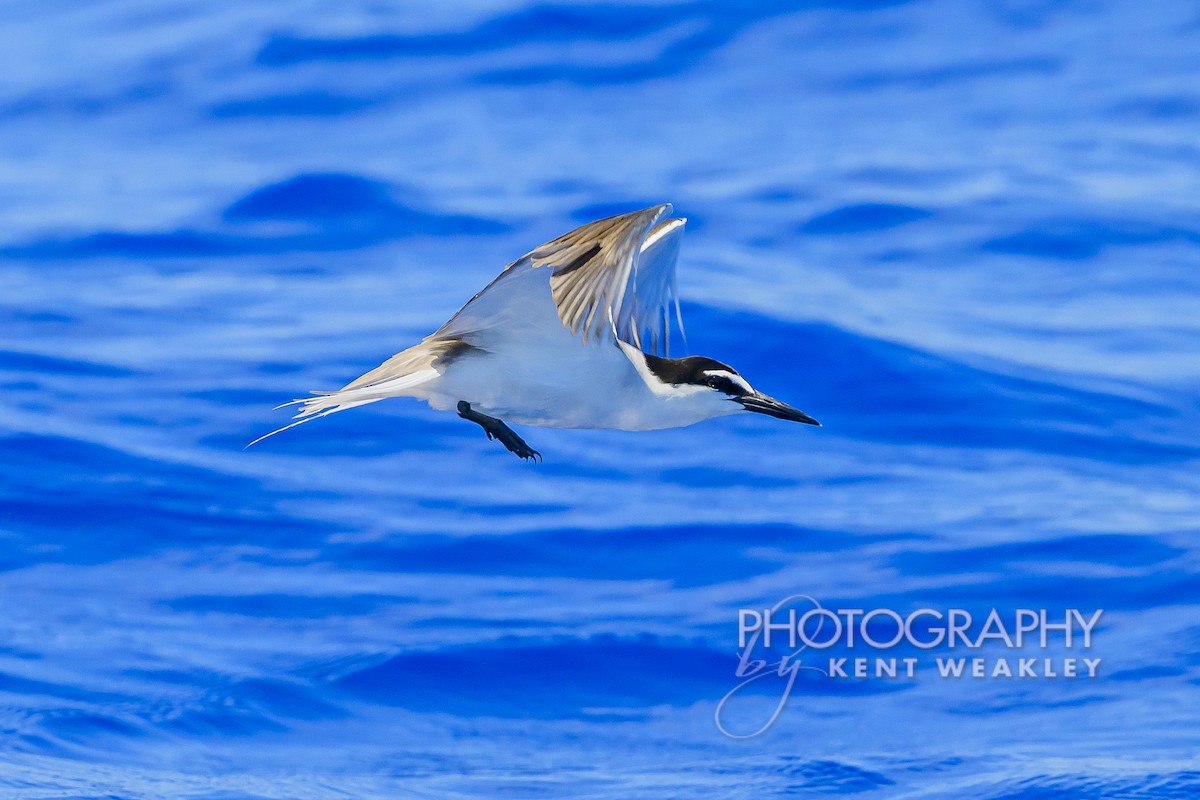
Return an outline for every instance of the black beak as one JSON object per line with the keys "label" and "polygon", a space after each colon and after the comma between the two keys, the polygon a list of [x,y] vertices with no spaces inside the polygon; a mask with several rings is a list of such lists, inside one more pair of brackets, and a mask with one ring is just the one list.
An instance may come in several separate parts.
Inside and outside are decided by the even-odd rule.
{"label": "black beak", "polygon": [[802,411],[761,393],[753,393],[734,399],[749,411],[763,414],[785,420],[820,426],[818,421]]}

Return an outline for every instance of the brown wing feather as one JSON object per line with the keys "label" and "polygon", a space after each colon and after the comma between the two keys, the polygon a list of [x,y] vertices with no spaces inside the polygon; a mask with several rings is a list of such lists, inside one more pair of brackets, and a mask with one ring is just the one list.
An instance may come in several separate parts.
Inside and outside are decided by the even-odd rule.
{"label": "brown wing feather", "polygon": [[533,268],[548,267],[554,269],[550,279],[551,290],[561,321],[574,335],[581,335],[585,343],[590,337],[602,337],[610,327],[609,308],[614,320],[624,320],[621,310],[642,243],[655,224],[672,209],[668,203],[604,219],[582,226],[535,249],[529,255]]}

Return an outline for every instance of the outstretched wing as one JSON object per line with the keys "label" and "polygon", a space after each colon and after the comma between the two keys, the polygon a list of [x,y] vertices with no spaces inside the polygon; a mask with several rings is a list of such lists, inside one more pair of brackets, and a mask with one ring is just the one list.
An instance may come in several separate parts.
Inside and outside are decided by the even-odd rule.
{"label": "outstretched wing", "polygon": [[542,245],[512,263],[430,338],[463,338],[473,342],[492,333],[512,338],[527,330],[530,336],[560,324],[584,342],[617,338],[641,348],[644,341],[655,351],[668,345],[670,330],[670,308],[673,302],[681,333],[682,329],[676,293],[675,267],[685,220],[668,217],[672,206],[665,204],[588,223]]}
{"label": "outstretched wing", "polygon": [[643,334],[649,334],[654,343],[665,343],[669,332],[667,308],[675,293],[675,267],[684,220],[667,218],[671,210],[669,203],[588,223],[528,253],[532,268],[551,270],[550,287],[560,320],[571,332],[585,340],[607,336],[615,326],[617,337],[641,347]]}
{"label": "outstretched wing", "polygon": [[650,352],[669,355],[671,306],[681,336],[685,339],[676,281],[676,266],[686,220],[682,218],[668,218],[655,225],[643,242],[634,270],[634,279],[628,283],[622,310],[625,321],[617,320],[616,326],[620,336],[641,348],[644,341],[648,341]]}

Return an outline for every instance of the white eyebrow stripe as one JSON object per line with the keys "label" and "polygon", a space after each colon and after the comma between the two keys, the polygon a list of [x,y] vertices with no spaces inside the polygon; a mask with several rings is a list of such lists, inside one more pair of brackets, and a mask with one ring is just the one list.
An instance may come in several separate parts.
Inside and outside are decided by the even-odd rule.
{"label": "white eyebrow stripe", "polygon": [[722,376],[727,378],[742,388],[747,392],[754,392],[753,388],[739,375],[723,370],[704,370],[703,374],[711,376]]}

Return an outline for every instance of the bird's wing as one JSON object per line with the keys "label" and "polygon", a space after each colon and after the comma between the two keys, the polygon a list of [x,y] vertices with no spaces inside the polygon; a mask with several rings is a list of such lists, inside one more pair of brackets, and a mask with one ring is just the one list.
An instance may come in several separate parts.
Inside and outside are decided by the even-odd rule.
{"label": "bird's wing", "polygon": [[[504,325],[511,336],[517,328],[539,327],[556,318],[542,319],[553,308],[559,324],[586,342],[614,336],[642,348],[643,341],[655,350],[666,347],[670,332],[670,305],[675,301],[676,317],[679,321],[675,268],[685,220],[668,218],[672,206],[665,204],[589,223],[542,245],[511,264],[433,336],[442,338],[476,334]],[[544,300],[547,284],[552,305]]]}
{"label": "bird's wing", "polygon": [[681,335],[684,334],[676,280],[676,266],[686,220],[682,218],[667,218],[655,225],[643,241],[634,270],[634,279],[627,284],[626,295],[621,314],[628,320],[623,326],[621,319],[613,317],[618,336],[640,347],[647,338],[650,352],[669,354],[671,306]]}

